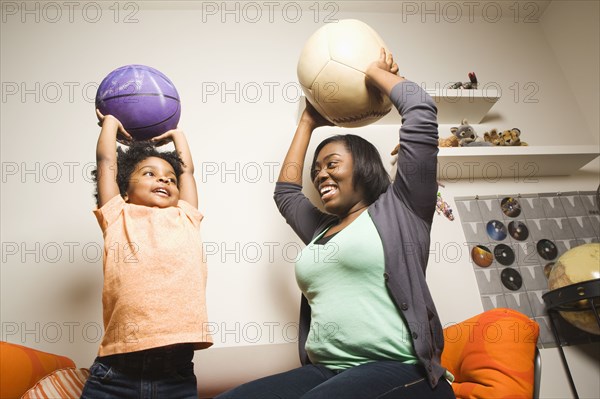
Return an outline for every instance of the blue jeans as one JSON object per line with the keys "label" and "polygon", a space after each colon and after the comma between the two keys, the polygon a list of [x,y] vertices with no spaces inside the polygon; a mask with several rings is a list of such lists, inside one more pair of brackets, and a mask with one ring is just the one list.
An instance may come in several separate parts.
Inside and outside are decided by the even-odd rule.
{"label": "blue jeans", "polygon": [[348,399],[352,398],[361,399],[377,398],[382,399],[409,398],[407,399],[425,398],[429,399],[456,398],[449,383],[442,378],[433,390],[429,384],[424,369],[418,365],[412,365],[394,361],[377,361],[358,366],[342,371],[332,370],[320,365],[307,365],[290,371],[267,377],[245,384],[219,395],[214,399],[263,399],[276,398],[329,399],[333,398]]}
{"label": "blue jeans", "polygon": [[197,399],[197,382],[194,372],[193,358],[194,352],[192,345],[177,345],[129,353],[101,357],[97,357],[90,369],[90,375],[83,389],[81,398],[87,399],[130,398],[142,399],[175,398]]}

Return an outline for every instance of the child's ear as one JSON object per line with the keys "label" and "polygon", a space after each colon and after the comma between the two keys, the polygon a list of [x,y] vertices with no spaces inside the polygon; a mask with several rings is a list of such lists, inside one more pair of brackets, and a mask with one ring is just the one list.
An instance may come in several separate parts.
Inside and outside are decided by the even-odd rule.
{"label": "child's ear", "polygon": [[127,202],[128,202],[128,196],[126,193],[123,197],[124,201]]}

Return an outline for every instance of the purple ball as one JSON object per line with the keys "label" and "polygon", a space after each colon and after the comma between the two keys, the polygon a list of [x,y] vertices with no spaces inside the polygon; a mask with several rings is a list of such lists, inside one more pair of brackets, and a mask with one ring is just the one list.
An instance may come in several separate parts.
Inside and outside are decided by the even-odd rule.
{"label": "purple ball", "polygon": [[159,71],[151,67],[142,65],[127,65],[114,70],[105,77],[98,87],[95,104],[102,114],[115,116],[135,140],[148,140],[167,131],[177,127],[181,113],[180,100],[177,90],[169,78]]}

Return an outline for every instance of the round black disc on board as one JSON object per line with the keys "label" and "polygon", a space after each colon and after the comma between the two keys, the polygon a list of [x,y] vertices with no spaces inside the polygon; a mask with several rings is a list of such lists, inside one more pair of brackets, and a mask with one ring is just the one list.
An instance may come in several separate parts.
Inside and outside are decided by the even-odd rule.
{"label": "round black disc on board", "polygon": [[508,245],[502,244],[498,244],[494,249],[494,255],[497,262],[505,266],[509,266],[514,263],[515,257],[514,251]]}
{"label": "round black disc on board", "polygon": [[522,285],[522,277],[518,271],[512,268],[508,267],[503,269],[501,273],[501,280],[504,286],[510,290],[515,291],[519,290]]}
{"label": "round black disc on board", "polygon": [[543,239],[539,241],[536,246],[538,254],[545,260],[554,260],[558,254],[558,249],[556,245],[551,241],[547,239]]}

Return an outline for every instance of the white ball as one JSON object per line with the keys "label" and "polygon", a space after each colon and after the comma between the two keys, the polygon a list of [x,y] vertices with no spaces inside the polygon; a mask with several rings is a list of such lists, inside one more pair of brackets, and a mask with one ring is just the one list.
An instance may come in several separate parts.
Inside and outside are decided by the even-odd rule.
{"label": "white ball", "polygon": [[360,127],[372,123],[386,115],[393,108],[389,98],[373,87],[366,84],[365,72],[368,65],[379,58],[381,46],[389,51],[382,39],[370,26],[358,20],[347,19],[325,25],[317,30],[306,42],[299,58],[297,72],[299,82],[308,100],[321,115],[337,126],[348,127]]}

